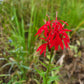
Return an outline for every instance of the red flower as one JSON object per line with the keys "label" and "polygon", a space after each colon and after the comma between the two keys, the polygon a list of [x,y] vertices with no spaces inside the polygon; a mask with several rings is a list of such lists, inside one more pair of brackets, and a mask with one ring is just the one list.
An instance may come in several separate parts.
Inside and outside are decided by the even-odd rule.
{"label": "red flower", "polygon": [[[58,50],[59,45],[63,51],[64,47],[64,44],[65,44],[66,49],[70,47],[68,45],[70,41],[69,37],[66,32],[70,32],[72,30],[64,29],[64,26],[65,24],[68,25],[67,23],[61,20],[57,20],[57,13],[56,16],[56,20],[52,20],[51,22],[49,18],[49,22],[48,20],[38,31],[36,34],[37,35],[40,37],[40,36],[44,30],[44,38],[39,38],[42,39],[46,42],[40,46],[37,50],[37,51],[42,50],[40,52],[40,56],[44,51],[44,56],[46,56],[46,47],[48,47],[48,50],[51,51],[51,48],[54,47],[55,47],[55,50]],[[63,22],[64,24],[63,25],[59,22]],[[64,43],[63,45],[63,40],[64,42]]]}

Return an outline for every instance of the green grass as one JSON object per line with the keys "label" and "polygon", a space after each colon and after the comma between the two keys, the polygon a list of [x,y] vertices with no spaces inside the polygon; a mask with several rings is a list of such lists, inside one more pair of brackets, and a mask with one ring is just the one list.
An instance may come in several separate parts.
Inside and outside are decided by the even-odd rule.
{"label": "green grass", "polygon": [[[45,19],[47,20],[46,14],[48,14],[49,15],[51,19],[55,19],[56,11],[58,11],[58,19],[64,20],[64,21],[68,22],[69,26],[67,27],[70,29],[74,29],[74,32],[77,32],[78,29],[81,29],[81,26],[84,27],[84,23],[83,25],[84,19],[84,1],[82,0],[3,0],[5,1],[1,4],[0,5],[0,21],[4,30],[4,31],[7,35],[8,38],[12,40],[12,44],[11,42],[10,45],[15,47],[14,48],[9,51],[19,65],[17,66],[21,68],[18,68],[25,74],[22,74],[22,78],[20,77],[21,80],[20,81],[24,79],[28,79],[25,76],[25,75],[27,72],[28,68],[24,68],[24,67],[20,66],[20,62],[21,62],[23,66],[25,66],[29,67],[29,66],[32,61],[33,60],[37,60],[37,56],[34,56],[36,49],[34,49],[38,38],[34,36],[38,29],[44,24],[43,20]],[[36,48],[38,47],[37,45]]]}

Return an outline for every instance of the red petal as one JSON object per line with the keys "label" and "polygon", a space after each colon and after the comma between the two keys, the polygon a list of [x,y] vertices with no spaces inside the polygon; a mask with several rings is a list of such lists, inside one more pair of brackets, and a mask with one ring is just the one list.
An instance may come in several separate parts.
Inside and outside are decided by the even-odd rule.
{"label": "red petal", "polygon": [[66,22],[62,20],[57,20],[62,22],[65,23],[68,27],[68,23],[66,23]]}
{"label": "red petal", "polygon": [[68,31],[69,32],[73,30],[63,29],[63,31]]}
{"label": "red petal", "polygon": [[63,43],[60,39],[60,46],[63,51],[64,48]]}
{"label": "red petal", "polygon": [[60,37],[58,37],[59,41],[59,44],[62,50],[64,49],[63,43]]}
{"label": "red petal", "polygon": [[37,50],[37,51],[41,50],[40,53],[40,55],[44,52],[46,51],[47,43],[45,43],[41,45]]}
{"label": "red petal", "polygon": [[64,38],[63,38],[66,49],[69,48],[67,40]]}
{"label": "red petal", "polygon": [[63,34],[67,40],[68,38],[69,40],[69,35],[68,37],[67,33],[64,32]]}
{"label": "red petal", "polygon": [[43,38],[38,38],[44,40],[45,41],[47,40]]}

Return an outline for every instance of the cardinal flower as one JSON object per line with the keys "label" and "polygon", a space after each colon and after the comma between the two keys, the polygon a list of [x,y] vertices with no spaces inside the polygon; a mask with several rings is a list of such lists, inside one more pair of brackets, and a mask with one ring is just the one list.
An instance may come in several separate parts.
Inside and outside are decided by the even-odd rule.
{"label": "cardinal flower", "polygon": [[[38,51],[40,51],[40,56],[43,52],[45,57],[46,55],[46,47],[48,47],[48,50],[51,51],[51,48],[54,47],[56,51],[57,50],[58,50],[59,45],[63,51],[64,47],[65,44],[66,49],[70,47],[69,46],[70,41],[69,37],[66,32],[70,32],[71,30],[66,29],[65,30],[64,25],[68,25],[67,26],[69,25],[64,21],[60,20],[57,20],[57,11],[56,14],[56,20],[51,20],[51,22],[49,17],[48,16],[49,20],[49,21],[46,22],[43,26],[39,28],[38,32],[35,34],[39,36],[39,39],[41,39],[45,41],[45,43],[40,46],[37,50]],[[45,35],[44,36],[44,38],[41,37],[41,34]]]}

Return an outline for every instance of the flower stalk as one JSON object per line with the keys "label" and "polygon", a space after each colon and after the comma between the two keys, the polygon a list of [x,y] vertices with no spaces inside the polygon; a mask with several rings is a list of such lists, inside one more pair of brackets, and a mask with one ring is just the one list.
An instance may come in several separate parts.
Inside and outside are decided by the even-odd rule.
{"label": "flower stalk", "polygon": [[46,84],[47,84],[47,82],[49,75],[50,70],[51,62],[53,55],[53,53],[51,49],[51,53],[48,66],[46,76]]}
{"label": "flower stalk", "polygon": [[[38,51],[40,51],[40,56],[43,52],[44,54],[44,58],[46,55],[46,49],[48,46],[48,50],[51,54],[50,57],[49,62],[45,76],[45,84],[49,84],[48,83],[49,82],[52,82],[50,81],[49,80],[50,76],[49,72],[50,74],[51,70],[50,72],[51,68],[51,62],[53,55],[53,51],[56,50],[57,51],[59,47],[60,46],[63,51],[64,47],[66,47],[66,49],[70,47],[69,46],[70,41],[69,37],[66,32],[70,32],[72,30],[65,29],[64,26],[67,25],[68,26],[67,22],[60,20],[57,19],[57,11],[56,14],[56,19],[54,20],[50,20],[49,16],[47,15],[49,20],[48,21],[44,20],[45,22],[45,24],[41,27],[40,28],[36,34],[35,37],[37,34],[40,38],[39,39],[41,39],[45,41],[45,43],[40,46],[37,50]],[[45,36],[41,37],[40,37],[41,35],[42,34]],[[52,47],[54,47],[54,50],[52,50]],[[62,24],[63,23],[65,24]],[[52,83],[50,83],[49,83],[50,84]]]}

